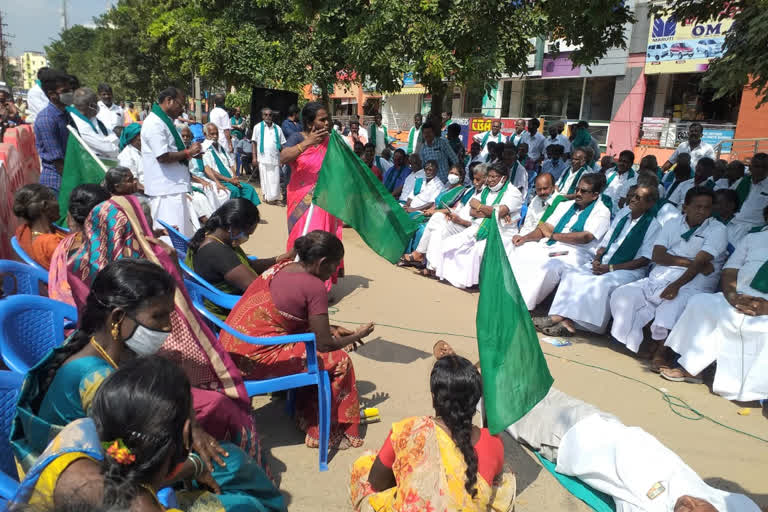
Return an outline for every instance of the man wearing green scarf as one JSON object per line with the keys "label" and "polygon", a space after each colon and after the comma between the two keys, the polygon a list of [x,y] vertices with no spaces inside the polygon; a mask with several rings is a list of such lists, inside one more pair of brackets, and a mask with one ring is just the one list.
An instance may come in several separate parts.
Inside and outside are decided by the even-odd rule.
{"label": "man wearing green scarf", "polygon": [[273,114],[271,108],[265,107],[261,111],[262,121],[254,127],[252,137],[253,142],[252,163],[254,169],[259,168],[260,184],[264,201],[268,204],[275,204],[281,199],[279,154],[286,140],[281,128],[273,120]]}
{"label": "man wearing green scarf", "polygon": [[712,190],[714,189],[714,182],[712,179],[715,163],[713,159],[706,157],[702,157],[696,164],[693,178],[681,183],[672,193],[668,194],[668,200],[676,205],[682,210],[682,206],[685,198],[688,191],[695,186],[706,186]]}
{"label": "man wearing green scarf", "polygon": [[613,321],[611,335],[630,350],[637,353],[644,338],[643,330],[650,322],[650,331],[653,342],[653,365],[656,370],[666,363],[663,342],[677,321],[690,298],[699,293],[712,293],[717,287],[720,269],[726,257],[727,238],[725,225],[711,217],[715,193],[707,187],[697,186],[689,190],[684,201],[684,215],[665,224],[655,242],[652,257],[655,264],[648,277],[617,288],[609,299]]}
{"label": "man wearing green scarf", "polygon": [[379,157],[385,148],[390,146],[390,140],[387,127],[382,124],[382,117],[381,113],[375,113],[374,122],[369,127],[369,142],[375,144],[375,155]]}
{"label": "man wearing green scarf", "polygon": [[734,186],[737,192],[743,198],[739,210],[728,226],[728,241],[734,246],[753,228],[763,224],[762,210],[768,205],[768,153],[756,153],[751,159],[749,176],[744,176],[740,182]]}
{"label": "man wearing green scarf", "polygon": [[66,108],[74,127],[87,146],[99,157],[115,160],[119,152],[118,147],[118,138],[116,134],[108,129],[97,117],[99,111],[97,94],[89,88],[79,88],[74,92],[73,105]]}
{"label": "man wearing green scarf", "polygon": [[186,98],[183,91],[174,87],[169,87],[160,92],[157,101],[143,123],[140,136],[144,177],[145,194],[150,197],[153,218],[156,223],[161,220],[176,228],[184,235],[190,237],[194,234],[194,227],[191,221],[191,206],[187,197],[190,186],[190,175],[187,161],[201,153],[200,143],[193,143],[187,148],[172,121],[183,113]]}
{"label": "man wearing green scarf", "polygon": [[[693,296],[666,341],[666,346],[681,356],[678,361],[680,368],[662,369],[661,376],[672,381],[698,381],[700,373],[713,363],[717,363],[713,386],[713,391],[729,400],[747,401],[768,399],[768,346],[765,342],[768,331],[768,227],[764,227],[746,235],[736,246],[734,251],[723,268],[720,284],[722,289],[721,293],[705,293]],[[768,222],[768,206],[763,213],[764,222]]]}
{"label": "man wearing green scarf", "polygon": [[559,193],[569,200],[575,199],[576,195],[576,187],[582,176],[595,172],[588,164],[587,152],[582,148],[574,148],[571,154],[571,167],[565,170],[558,181],[557,185]]}
{"label": "man wearing green scarf", "polygon": [[618,161],[605,172],[607,183],[604,193],[606,196],[610,197],[616,210],[620,207],[620,200],[625,197],[628,190],[632,185],[637,184],[637,177],[635,172],[632,168],[635,156],[633,152],[629,150],[624,150],[619,155]]}
{"label": "man wearing green scarf", "polygon": [[601,239],[610,226],[610,212],[600,199],[605,183],[605,177],[597,172],[582,175],[575,189],[575,199],[560,201],[552,213],[531,232],[526,235],[513,237],[512,242],[515,247],[510,255],[510,261],[522,295],[529,310],[532,310],[554,290],[565,271],[574,270],[591,262]]}
{"label": "man wearing green scarf", "polygon": [[610,318],[609,296],[618,287],[645,277],[652,255],[655,240],[661,228],[652,210],[659,197],[658,187],[638,186],[629,203],[629,211],[617,217],[603,238],[591,263],[566,272],[561,280],[548,316],[534,318],[535,326],[547,335],[558,336],[570,336],[579,328],[600,334],[604,333]]}

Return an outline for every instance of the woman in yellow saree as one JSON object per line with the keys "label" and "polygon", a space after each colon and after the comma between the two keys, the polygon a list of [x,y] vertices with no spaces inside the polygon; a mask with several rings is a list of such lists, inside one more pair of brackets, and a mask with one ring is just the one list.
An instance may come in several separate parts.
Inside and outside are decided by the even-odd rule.
{"label": "woman in yellow saree", "polygon": [[481,378],[477,369],[464,357],[449,355],[438,360],[432,370],[430,384],[436,416],[412,417],[393,424],[392,430],[379,453],[364,455],[353,464],[350,480],[350,495],[353,507],[359,512],[474,511],[495,511],[504,512],[511,509],[515,498],[515,476],[503,472],[503,445],[497,437],[491,436],[487,429],[481,429],[472,425],[472,418],[481,395]]}

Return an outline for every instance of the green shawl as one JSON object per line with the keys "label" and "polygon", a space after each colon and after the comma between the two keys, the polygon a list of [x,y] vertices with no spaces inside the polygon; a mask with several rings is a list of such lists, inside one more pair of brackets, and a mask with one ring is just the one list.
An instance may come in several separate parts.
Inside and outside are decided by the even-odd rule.
{"label": "green shawl", "polygon": [[[638,252],[642,245],[645,236],[655,216],[655,212],[651,209],[641,216],[637,223],[631,229],[621,244],[614,253],[608,263],[613,264],[625,263],[636,258]],[[631,222],[631,211],[619,221],[611,235],[609,242],[606,247],[605,255],[619,236],[627,222]],[[600,259],[602,263],[602,255]]]}
{"label": "green shawl", "polygon": [[[150,111],[159,117],[170,131],[173,137],[178,151],[184,151],[186,147],[178,131],[170,118],[157,103],[154,103]],[[185,166],[189,163],[185,160],[181,161]]]}
{"label": "green shawl", "polygon": [[[583,231],[586,222],[594,207],[597,202],[597,199],[591,203],[579,213],[576,223],[569,229],[571,233]],[[555,227],[553,233],[561,233],[575,213],[577,212],[575,200],[571,206],[561,218]],[[552,239],[547,241],[547,245],[552,245],[556,243],[556,241]]]}
{"label": "green shawl", "polygon": [[[476,240],[486,240],[490,232],[490,222],[495,222],[495,217],[491,216],[484,219],[481,224],[476,235]],[[494,206],[498,205],[505,193],[509,185],[510,181],[508,178],[505,183],[498,193],[491,205]],[[481,194],[481,202],[484,206],[490,192],[490,188],[486,187]]]}

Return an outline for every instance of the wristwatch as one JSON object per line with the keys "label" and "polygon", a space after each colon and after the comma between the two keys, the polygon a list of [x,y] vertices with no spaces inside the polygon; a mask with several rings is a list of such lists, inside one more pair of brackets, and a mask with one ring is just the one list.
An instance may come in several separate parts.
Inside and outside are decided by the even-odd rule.
{"label": "wristwatch", "polygon": [[609,271],[612,272],[614,271],[614,266],[613,264],[609,264]]}

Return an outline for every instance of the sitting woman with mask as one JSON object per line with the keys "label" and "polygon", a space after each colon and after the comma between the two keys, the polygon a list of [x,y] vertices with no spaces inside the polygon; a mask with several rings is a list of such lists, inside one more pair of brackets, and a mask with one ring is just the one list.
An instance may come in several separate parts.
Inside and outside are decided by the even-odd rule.
{"label": "sitting woman with mask", "polygon": [[146,512],[164,512],[155,491],[178,481],[195,481],[213,490],[216,494],[190,486],[176,494],[181,507],[173,511],[234,511],[245,510],[261,512],[286,510],[282,496],[253,461],[233,444],[226,443],[226,464],[209,473],[197,453],[192,452],[192,433],[194,421],[190,384],[183,371],[168,360],[154,356],[127,362],[104,381],[93,398],[90,417],[78,419],[60,430],[22,482],[11,506],[27,504],[42,510],[82,501],[109,510],[128,510]]}

